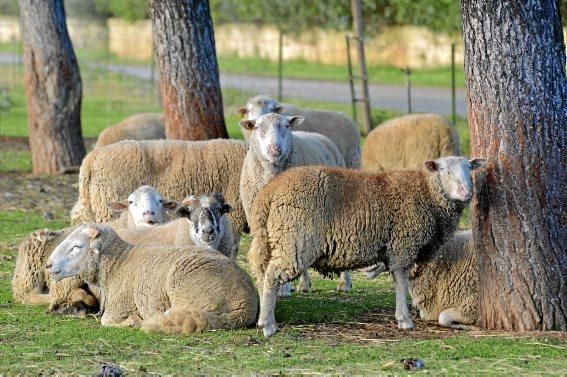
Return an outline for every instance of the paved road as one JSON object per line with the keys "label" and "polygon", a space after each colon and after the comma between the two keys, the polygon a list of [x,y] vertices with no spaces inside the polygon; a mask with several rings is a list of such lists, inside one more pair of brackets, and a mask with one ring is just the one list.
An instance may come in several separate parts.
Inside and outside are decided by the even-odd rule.
{"label": "paved road", "polygon": [[[283,86],[283,96],[289,98],[346,103],[350,103],[350,91],[348,83],[297,79],[284,79]],[[450,89],[446,88],[420,87],[412,87],[412,110],[418,112],[433,112],[445,114],[451,114],[451,100]],[[276,97],[277,93],[277,79],[270,77],[221,73],[221,87],[231,88],[248,91],[259,94],[265,94]],[[372,106],[382,108],[399,110],[403,112],[407,112],[407,96],[405,86],[376,84],[370,84],[369,89]],[[150,79],[150,68],[112,64],[107,67],[109,71],[148,80]],[[458,115],[465,117],[467,113],[466,98],[464,89],[457,89],[457,111]],[[0,64],[8,64],[19,60],[8,54],[0,54]]]}

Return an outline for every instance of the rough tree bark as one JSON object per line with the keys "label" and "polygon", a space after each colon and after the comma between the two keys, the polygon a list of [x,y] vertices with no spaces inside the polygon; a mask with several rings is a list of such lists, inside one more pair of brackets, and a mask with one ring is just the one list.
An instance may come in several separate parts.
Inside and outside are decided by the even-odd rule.
{"label": "rough tree bark", "polygon": [[480,324],[483,328],[514,330],[567,330],[567,84],[565,68],[565,52],[558,0],[503,1],[499,0],[462,0],[464,42],[472,155],[489,159],[488,169],[475,177],[477,196],[473,203],[473,230],[476,246],[480,251]]}
{"label": "rough tree bark", "polygon": [[24,79],[28,102],[28,117],[29,137],[34,174],[56,174],[69,168],[79,166],[86,152],[82,136],[80,115],[82,95],[82,84],[77,61],[67,30],[63,0],[19,0],[20,12],[23,32],[24,66]]}
{"label": "rough tree bark", "polygon": [[213,29],[208,0],[149,0],[150,12],[159,71],[163,107],[166,118],[166,135],[168,139],[199,140],[228,137],[225,124]]}

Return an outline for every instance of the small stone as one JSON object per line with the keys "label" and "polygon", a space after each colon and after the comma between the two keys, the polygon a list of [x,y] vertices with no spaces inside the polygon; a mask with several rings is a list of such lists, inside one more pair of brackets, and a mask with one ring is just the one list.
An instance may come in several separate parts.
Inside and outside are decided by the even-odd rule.
{"label": "small stone", "polygon": [[50,212],[45,212],[43,216],[46,220],[51,221],[55,220],[54,219],[54,215]]}
{"label": "small stone", "polygon": [[400,360],[405,370],[417,370],[422,369],[426,366],[424,360],[420,359],[409,358],[405,358]]}
{"label": "small stone", "polygon": [[45,188],[44,187],[40,187],[38,191],[40,193],[45,193],[47,192]]}
{"label": "small stone", "polygon": [[123,372],[121,368],[115,365],[109,364],[103,364],[101,367],[97,376],[100,377],[119,377],[123,376]]}

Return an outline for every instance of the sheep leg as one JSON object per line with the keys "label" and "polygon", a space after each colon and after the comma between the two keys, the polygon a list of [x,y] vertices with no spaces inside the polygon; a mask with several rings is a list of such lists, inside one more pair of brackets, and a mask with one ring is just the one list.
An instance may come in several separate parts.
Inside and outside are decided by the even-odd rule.
{"label": "sheep leg", "polygon": [[387,269],[384,263],[381,262],[361,270],[365,273],[367,279],[373,279],[380,275],[383,272],[387,271]]}
{"label": "sheep leg", "polygon": [[292,288],[291,283],[288,282],[279,286],[277,293],[277,296],[280,297],[289,297],[291,296]]}
{"label": "sheep leg", "polygon": [[352,282],[350,273],[347,271],[343,271],[340,275],[340,279],[336,289],[337,291],[348,292],[351,290],[352,286]]}
{"label": "sheep leg", "polygon": [[301,274],[300,278],[299,283],[296,289],[299,292],[305,293],[309,291],[310,291],[311,285],[311,279],[308,271],[306,270]]}
{"label": "sheep leg", "polygon": [[279,274],[276,273],[276,269],[273,265],[269,265],[266,271],[263,281],[263,290],[260,302],[260,312],[257,326],[263,329],[263,333],[265,337],[269,337],[279,330],[278,329],[275,319],[275,307],[279,285]]}
{"label": "sheep leg", "polygon": [[402,269],[398,269],[393,271],[393,275],[394,279],[396,295],[396,306],[395,317],[398,322],[398,328],[401,329],[414,330],[414,325],[410,317],[406,299],[406,295],[408,290],[408,272]]}
{"label": "sheep leg", "polygon": [[465,317],[458,311],[453,308],[445,310],[439,314],[439,318],[438,321],[441,326],[457,329],[464,330],[478,330],[478,327],[472,325],[468,325],[468,323],[472,323],[474,321],[471,321]]}

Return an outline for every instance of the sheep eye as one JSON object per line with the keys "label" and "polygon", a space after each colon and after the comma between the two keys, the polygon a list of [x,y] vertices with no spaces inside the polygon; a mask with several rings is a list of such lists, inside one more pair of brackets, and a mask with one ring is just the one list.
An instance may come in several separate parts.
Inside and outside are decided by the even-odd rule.
{"label": "sheep eye", "polygon": [[129,204],[133,204],[133,201],[131,200],[128,201]]}
{"label": "sheep eye", "polygon": [[161,199],[160,198],[159,203],[163,203],[163,200]]}

